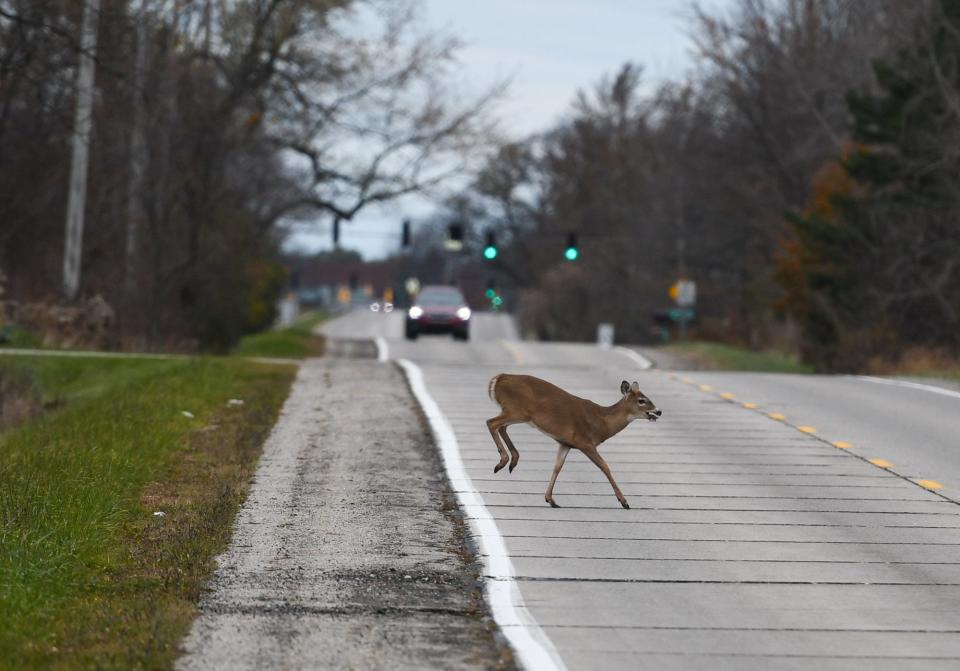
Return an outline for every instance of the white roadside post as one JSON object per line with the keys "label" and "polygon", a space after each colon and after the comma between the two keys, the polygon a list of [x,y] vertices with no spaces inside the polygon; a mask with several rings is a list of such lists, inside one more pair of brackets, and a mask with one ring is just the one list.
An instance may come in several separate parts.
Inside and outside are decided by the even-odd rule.
{"label": "white roadside post", "polygon": [[597,327],[597,345],[605,349],[613,346],[614,340],[614,325],[607,323],[600,323]]}

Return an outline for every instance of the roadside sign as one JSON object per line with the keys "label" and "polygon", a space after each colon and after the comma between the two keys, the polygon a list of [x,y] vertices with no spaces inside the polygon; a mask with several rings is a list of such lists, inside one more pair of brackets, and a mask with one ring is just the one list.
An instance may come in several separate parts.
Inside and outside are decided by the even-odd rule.
{"label": "roadside sign", "polygon": [[597,344],[603,347],[612,347],[614,340],[614,325],[607,323],[600,323],[597,327]]}
{"label": "roadside sign", "polygon": [[394,293],[392,287],[386,287],[383,292],[383,300],[386,302],[393,302],[394,297]]}
{"label": "roadside sign", "polygon": [[691,307],[695,305],[697,296],[696,283],[690,280],[680,279],[669,288],[669,295],[676,303],[679,307]]}

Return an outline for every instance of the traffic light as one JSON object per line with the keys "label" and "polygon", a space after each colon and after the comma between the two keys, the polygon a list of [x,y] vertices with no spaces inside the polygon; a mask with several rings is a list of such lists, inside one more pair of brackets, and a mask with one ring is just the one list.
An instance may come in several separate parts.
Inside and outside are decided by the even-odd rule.
{"label": "traffic light", "polygon": [[458,252],[462,250],[463,246],[464,227],[462,223],[451,223],[448,227],[448,236],[444,243],[445,249],[452,252]]}
{"label": "traffic light", "polygon": [[488,282],[487,288],[485,294],[487,298],[492,300],[497,294],[495,281],[491,279]]}
{"label": "traffic light", "polygon": [[483,257],[487,260],[494,260],[498,255],[498,249],[496,243],[494,231],[488,231],[486,235],[486,243],[483,252]]}
{"label": "traffic light", "polygon": [[409,247],[411,243],[411,224],[409,219],[403,220],[402,226],[401,245],[404,250]]}
{"label": "traffic light", "polygon": [[579,255],[579,250],[577,242],[577,235],[574,233],[569,233],[567,239],[567,243],[564,255],[565,259],[569,261],[574,261],[578,259]]}
{"label": "traffic light", "polygon": [[340,230],[340,221],[339,217],[335,217],[333,221],[332,230],[332,236],[333,244],[335,248],[339,246]]}

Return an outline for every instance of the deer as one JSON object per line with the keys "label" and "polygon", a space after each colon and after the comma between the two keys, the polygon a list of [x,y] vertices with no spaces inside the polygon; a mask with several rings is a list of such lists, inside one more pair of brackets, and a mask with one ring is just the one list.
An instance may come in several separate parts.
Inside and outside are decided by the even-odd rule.
{"label": "deer", "polygon": [[500,460],[494,468],[495,475],[509,463],[509,473],[513,472],[519,461],[519,453],[507,433],[506,428],[515,424],[529,424],[557,442],[559,448],[550,481],[545,493],[545,501],[555,508],[560,508],[552,496],[555,482],[570,450],[578,449],[604,473],[622,507],[629,510],[629,504],[619,488],[605,460],[600,456],[598,449],[601,444],[637,419],[658,420],[663,414],[647,396],[640,391],[638,382],[628,383],[625,379],[620,386],[621,399],[608,407],[571,394],[551,383],[533,376],[502,373],[493,377],[488,386],[489,398],[500,406],[500,414],[487,420],[486,423],[500,455]]}

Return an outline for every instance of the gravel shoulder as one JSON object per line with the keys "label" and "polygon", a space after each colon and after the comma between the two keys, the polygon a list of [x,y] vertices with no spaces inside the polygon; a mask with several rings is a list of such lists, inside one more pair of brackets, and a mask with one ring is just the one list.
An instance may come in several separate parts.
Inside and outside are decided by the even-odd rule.
{"label": "gravel shoulder", "polygon": [[231,545],[219,561],[210,591],[206,594],[177,666],[181,671],[206,669],[425,668],[465,669],[513,668],[512,658],[487,613],[477,564],[467,545],[467,535],[430,434],[398,368],[359,359],[323,359],[304,362],[278,422],[268,440],[250,494],[238,516]]}

